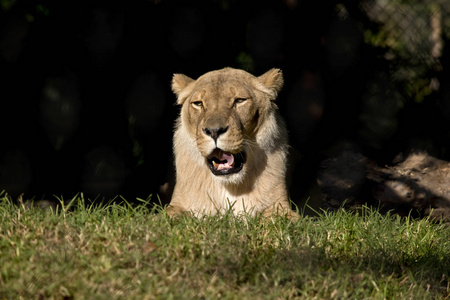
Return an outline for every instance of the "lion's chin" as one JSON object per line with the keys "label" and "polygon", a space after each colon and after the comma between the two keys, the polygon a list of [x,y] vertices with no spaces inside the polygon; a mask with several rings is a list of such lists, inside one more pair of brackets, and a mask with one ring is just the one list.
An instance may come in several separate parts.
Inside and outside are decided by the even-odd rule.
{"label": "lion's chin", "polygon": [[206,159],[207,164],[212,173],[217,176],[222,176],[234,174],[241,172],[244,166],[246,159],[245,152],[241,152],[234,154],[222,150],[217,147]]}

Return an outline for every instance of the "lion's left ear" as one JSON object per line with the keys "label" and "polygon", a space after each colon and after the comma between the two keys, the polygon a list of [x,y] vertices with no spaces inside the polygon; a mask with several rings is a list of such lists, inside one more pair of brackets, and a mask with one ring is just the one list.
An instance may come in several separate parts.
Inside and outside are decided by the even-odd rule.
{"label": "lion's left ear", "polygon": [[258,77],[258,79],[270,92],[272,100],[276,100],[275,99],[278,93],[281,89],[284,83],[283,75],[281,70],[279,69],[273,68],[262,75]]}
{"label": "lion's left ear", "polygon": [[185,75],[181,74],[175,74],[173,75],[172,84],[172,90],[177,96],[178,97],[177,102],[178,104],[182,104],[186,98],[189,91],[187,89],[188,86],[195,81],[195,80]]}

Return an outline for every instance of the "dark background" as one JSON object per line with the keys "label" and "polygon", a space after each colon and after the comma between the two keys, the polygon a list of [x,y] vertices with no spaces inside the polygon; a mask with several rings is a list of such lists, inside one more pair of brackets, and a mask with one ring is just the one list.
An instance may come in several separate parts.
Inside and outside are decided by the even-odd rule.
{"label": "dark background", "polygon": [[389,164],[396,155],[414,150],[425,150],[436,158],[450,160],[449,21],[450,5],[443,1],[394,0],[388,1],[328,1],[306,0],[264,1],[214,0],[202,1],[173,0],[95,1],[62,1],[0,0],[0,188],[16,198],[23,192],[27,198],[42,199],[57,197],[70,198],[80,191],[90,199],[108,199],[120,194],[130,200],[156,195],[161,185],[171,180],[173,173],[171,145],[173,124],[178,112],[170,86],[172,73],[182,73],[195,78],[206,72],[228,66],[244,69],[258,76],[273,67],[282,68],[285,78],[285,86],[277,101],[288,126],[293,155],[292,183],[296,188],[291,197],[297,203],[308,196],[320,162],[345,150],[359,152],[380,164]]}

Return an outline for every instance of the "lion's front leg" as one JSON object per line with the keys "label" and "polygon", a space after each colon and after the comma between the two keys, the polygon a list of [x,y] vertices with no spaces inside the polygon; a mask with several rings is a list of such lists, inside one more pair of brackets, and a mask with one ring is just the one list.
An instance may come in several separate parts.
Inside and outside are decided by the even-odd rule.
{"label": "lion's front leg", "polygon": [[272,207],[266,209],[262,212],[262,216],[268,218],[274,216],[282,216],[282,217],[286,216],[288,219],[293,220],[298,220],[300,216],[298,214],[288,207],[282,206],[284,205],[278,204],[280,205],[275,205]]}
{"label": "lion's front leg", "polygon": [[172,218],[174,217],[188,214],[188,211],[184,208],[180,206],[173,205],[169,205],[166,209],[166,212],[168,216]]}

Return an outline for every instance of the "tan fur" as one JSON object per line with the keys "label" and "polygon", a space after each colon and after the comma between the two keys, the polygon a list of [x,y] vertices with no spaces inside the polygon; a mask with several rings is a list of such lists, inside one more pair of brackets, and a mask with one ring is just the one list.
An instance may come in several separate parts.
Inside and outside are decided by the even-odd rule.
{"label": "tan fur", "polygon": [[[176,183],[170,205],[167,210],[170,216],[191,212],[197,217],[222,213],[231,208],[235,216],[243,213],[256,214],[271,214],[275,211],[282,214],[295,215],[290,209],[285,182],[287,143],[287,135],[284,123],[277,112],[277,107],[274,101],[283,84],[283,77],[280,69],[272,69],[258,78],[242,70],[227,68],[207,73],[195,80],[181,74],[174,74],[172,88],[178,98],[177,103],[182,106],[180,115],[176,122],[173,145],[174,149],[176,170]],[[207,164],[206,159],[216,147],[233,154],[243,151],[246,153],[246,162],[240,173],[218,176],[213,174]],[[204,128],[222,127],[228,130],[217,138],[217,142],[210,136],[204,133]]]}

